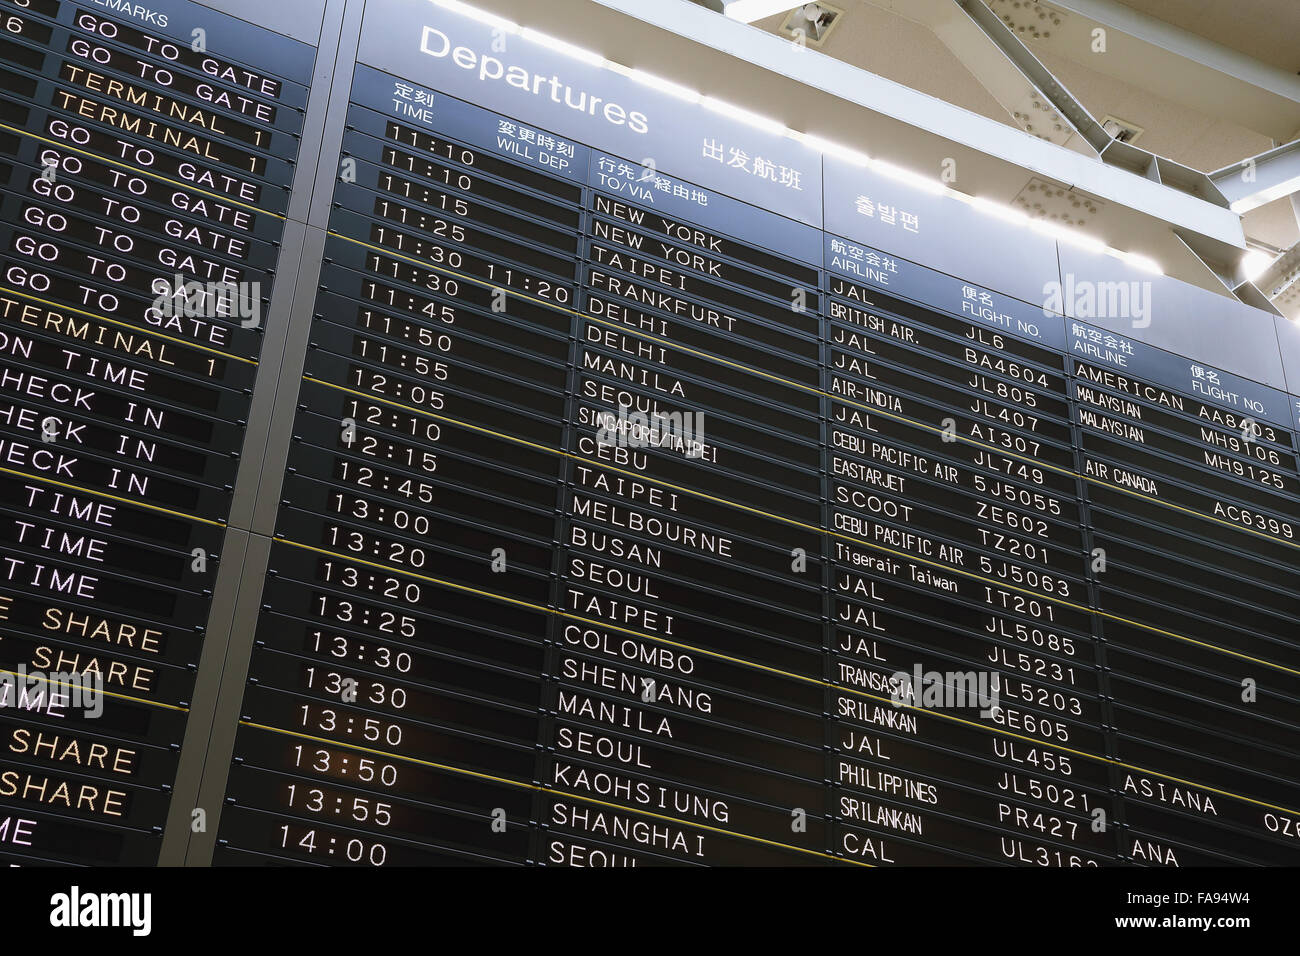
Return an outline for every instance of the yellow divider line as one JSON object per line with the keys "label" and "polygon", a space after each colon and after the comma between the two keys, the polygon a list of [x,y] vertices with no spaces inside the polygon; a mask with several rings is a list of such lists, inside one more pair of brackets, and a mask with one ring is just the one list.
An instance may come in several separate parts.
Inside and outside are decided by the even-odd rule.
{"label": "yellow divider line", "polygon": [[[870,413],[937,434],[945,434],[943,429],[839,396],[821,389],[794,381],[717,356],[561,305],[531,296],[421,260],[415,259],[387,247],[377,246],[330,230],[329,235],[385,255],[489,289],[503,288],[508,295],[660,344],[723,365],[822,397],[861,409]],[[1157,499],[1069,469],[1023,455],[956,434],[955,441],[1064,475],[1123,492],[1166,507],[1172,508],[1244,533],[1252,534],[1270,541],[1300,550],[1300,543],[1287,541],[1205,514]],[[1063,370],[1061,374],[1068,377],[1068,372]],[[390,281],[381,275],[380,280]],[[987,427],[1001,427],[991,424]]]}
{"label": "yellow divider line", "polygon": [[[804,683],[851,694],[895,707],[891,699],[837,684],[829,680],[801,675],[658,637],[597,619],[592,619],[564,611],[371,561],[342,554],[284,538],[276,538],[274,542],[339,559],[349,564],[359,564],[421,580],[436,585],[567,619],[595,625],[684,650],[762,670]],[[981,731],[999,734],[1038,746],[1045,746],[1061,752],[1147,774],[1157,776],[1203,790],[1293,815],[1300,815],[1299,811],[1261,801],[1106,757],[1093,754],[1048,741],[989,726],[937,710],[902,703],[898,709],[906,709],[961,724]]]}
{"label": "yellow divider line", "polygon": [[811,532],[843,540],[909,561],[928,565],[937,569],[1055,604],[1087,614],[1094,615],[1208,648],[1224,655],[1237,658],[1272,669],[1299,676],[1300,670],[1201,641],[1101,610],[1091,608],[1004,582],[906,553],[832,529],[825,529],[669,482],[588,459],[574,453],[556,449],[374,395],[305,375],[303,379],[342,392],[386,404],[453,425],[486,434],[577,462],[657,485],[734,509],[744,511]]}
{"label": "yellow divider line", "polygon": [[223,529],[227,527],[226,522],[201,517],[173,510],[143,501],[116,496],[103,491],[83,487],[43,477],[31,475],[5,467],[0,467],[0,473],[26,480],[30,480],[113,501],[126,505],[145,509]]}
{"label": "yellow divider line", "polygon": [[[46,143],[57,148],[82,155],[98,163],[118,167],[136,174],[148,177],[188,191],[201,194],[231,205],[239,206],[252,212],[287,221],[287,217],[218,193],[211,192],[189,183],[171,179],[155,172],[144,170],[120,161],[21,129],[0,122],[0,129]],[[243,173],[229,173],[234,177]],[[270,183],[264,188],[271,188]]]}
{"label": "yellow divider line", "polygon": [[386,759],[396,760],[472,777],[531,791],[577,800],[620,811],[629,812],[676,824],[822,858],[846,862],[868,867],[873,865],[819,851],[791,845],[748,834],[685,820],[643,809],[613,803],[587,796],[444,764],[311,735],[244,720],[239,720],[240,725],[367,753]]}
{"label": "yellow divider line", "polygon": [[[119,326],[140,334],[165,340],[181,346],[212,354],[233,362],[239,362],[255,366],[259,361],[224,352],[216,349],[136,326],[124,321],[101,316],[97,314],[49,300],[22,291],[16,290],[0,285],[0,293],[6,293],[34,301],[53,309],[75,313],[105,324]],[[48,334],[60,335],[61,333],[40,329]],[[71,341],[81,344],[81,340],[71,338]],[[91,343],[89,347],[98,347]],[[180,374],[188,374],[181,370]]]}
{"label": "yellow divider line", "polygon": [[[189,708],[146,699],[133,697],[108,690],[100,690],[103,695],[130,702],[185,713],[189,713]],[[18,672],[0,668],[0,675],[6,675],[28,679],[39,680],[43,683],[58,687],[70,688],[85,686],[62,681],[55,681],[29,674],[22,674]]]}

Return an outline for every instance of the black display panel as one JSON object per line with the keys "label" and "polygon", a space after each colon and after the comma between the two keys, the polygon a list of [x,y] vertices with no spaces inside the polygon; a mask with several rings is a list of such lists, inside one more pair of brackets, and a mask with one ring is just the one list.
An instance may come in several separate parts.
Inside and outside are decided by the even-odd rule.
{"label": "black display panel", "polygon": [[[489,866],[1110,865],[1294,864],[1300,805],[1300,655],[1294,640],[1300,487],[1293,395],[1217,366],[1201,344],[1178,352],[1008,295],[868,245],[862,223],[897,230],[899,250],[936,225],[873,194],[874,181],[786,137],[756,131],[520,37],[501,60],[486,26],[439,6],[370,0],[356,62],[313,86],[314,47],[226,17],[205,52],[186,45],[188,0],[176,0],[169,32],[78,0],[0,1],[15,18],[0,52],[0,672],[72,672],[105,689],[102,714],[72,706],[61,681],[0,685],[0,856],[44,863],[150,865],[180,825],[171,801],[180,759],[201,747],[183,792],[207,794],[209,828],[185,836],[189,865]],[[301,145],[325,137],[308,211],[289,194]],[[287,234],[318,254],[281,269]],[[186,738],[192,719],[211,721],[212,738]],[[266,327],[273,297],[287,328]],[[318,89],[330,108],[307,123]]]}
{"label": "black display panel", "polygon": [[[0,49],[0,342],[1,550],[3,554],[0,714],[5,724],[0,793],[7,854],[39,863],[154,865],[159,856],[212,606],[275,275],[314,48],[181,0],[162,3],[150,22],[94,4],[52,0],[0,4],[8,33]],[[212,45],[200,52],[189,36],[202,23]]]}
{"label": "black display panel", "polygon": [[[863,249],[712,189],[600,152],[601,140],[583,142],[362,65],[354,75],[334,201],[270,568],[218,858],[383,865],[452,859],[542,865],[783,865],[791,863],[1102,865],[1132,862],[1158,831],[1171,845],[1217,847],[1246,832],[1281,861],[1291,852],[1260,802],[1286,804],[1289,763],[1264,751],[1234,791],[1222,778],[1243,743],[1294,724],[1289,650],[1277,642],[1287,613],[1285,502],[1296,476],[1290,420],[1248,417],[1176,385],[1146,352],[1126,376],[1077,362],[1067,341],[1093,338],[1082,323],[1019,333],[885,290],[851,262]],[[1226,547],[1255,552],[1249,533],[1214,514],[1243,507],[1275,533],[1277,574],[1253,600],[1259,620],[1228,637]],[[1152,688],[1152,654],[1195,641],[1218,667],[1216,712],[1192,678]],[[1176,776],[1182,802],[1232,801],[1232,810],[1129,826],[1124,810],[1152,802],[1148,781]],[[1276,699],[1237,717],[1224,673],[1253,649],[1276,671]],[[926,703],[928,673],[951,693],[967,678],[986,681],[967,701]],[[414,836],[415,798],[462,816]],[[388,779],[347,779],[359,759],[387,761]],[[1185,534],[1189,563],[1159,561],[1158,548]],[[1215,642],[1194,617],[1161,603],[1217,616]],[[356,817],[369,800],[385,801],[385,819]],[[1122,339],[1106,332],[1099,345],[1128,356]],[[469,795],[483,773],[502,789]]]}

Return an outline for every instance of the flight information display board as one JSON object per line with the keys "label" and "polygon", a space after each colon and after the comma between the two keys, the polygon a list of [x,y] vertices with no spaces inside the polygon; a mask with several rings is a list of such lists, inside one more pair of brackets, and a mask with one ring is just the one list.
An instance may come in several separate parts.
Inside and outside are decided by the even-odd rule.
{"label": "flight information display board", "polygon": [[[644,865],[1274,863],[1298,860],[1290,807],[1298,807],[1294,558],[1297,475],[1291,400],[1284,392],[906,261],[859,239],[858,221],[911,237],[939,234],[944,224],[865,191],[859,171],[522,40],[437,9],[398,21],[392,3],[369,8],[351,89],[308,350],[215,863]],[[981,679],[996,705],[930,706],[922,698],[928,673]]]}
{"label": "flight information display board", "polygon": [[315,49],[184,0],[152,2],[147,15],[76,0],[3,0],[0,4],[0,491],[0,724],[0,858],[8,863],[156,864],[209,613],[261,346]]}
{"label": "flight information display board", "polygon": [[[317,73],[316,47],[186,0],[143,6],[84,0],[0,0],[0,486],[0,863],[153,864],[174,834],[190,865],[963,866],[1251,865],[1300,863],[1298,390],[1288,384],[1272,318],[1162,278],[1134,280],[950,198],[931,195],[623,71],[425,2],[367,0],[357,50]],[[321,144],[308,213],[289,202],[300,143]],[[287,225],[323,249],[279,273]],[[285,308],[285,329],[266,328],[273,289]],[[259,543],[237,552],[216,582],[233,534]],[[233,508],[236,486],[255,489],[257,509]],[[193,820],[170,804],[197,793]],[[93,677],[91,701],[67,677]]]}

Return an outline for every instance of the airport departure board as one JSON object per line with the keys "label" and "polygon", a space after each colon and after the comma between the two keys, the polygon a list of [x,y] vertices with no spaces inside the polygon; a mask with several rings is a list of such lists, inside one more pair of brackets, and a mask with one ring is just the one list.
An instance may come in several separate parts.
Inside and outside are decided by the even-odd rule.
{"label": "airport departure board", "polygon": [[[262,341],[315,51],[309,46],[182,0],[151,4],[149,17],[132,16],[133,5],[33,0],[0,2],[0,440],[0,520],[4,568],[0,576],[0,664],[9,679],[0,684],[0,854],[5,862],[152,865],[157,863],[209,614]],[[37,676],[79,674],[95,682],[99,699],[86,707],[67,684]]]}
{"label": "airport departure board", "polygon": [[[201,7],[46,0],[0,0],[2,236],[0,667],[16,675],[0,705],[0,860],[17,863],[154,864],[175,827],[193,865],[884,866],[1268,865],[1300,862],[1299,452],[1300,354],[1264,314],[1058,245],[610,69],[426,3],[370,0],[355,53],[334,70],[310,216],[320,253],[290,275],[277,274],[316,54],[313,46]],[[206,714],[228,751],[187,730],[202,669],[213,667],[226,704]],[[40,671],[96,676],[103,713],[74,708],[63,685],[21,680]],[[229,572],[239,596],[217,594],[223,548],[235,533],[262,541],[262,557]],[[267,448],[244,446],[250,408],[268,390]],[[231,526],[231,497],[251,474],[258,507]],[[213,600],[243,602],[224,632],[208,628]],[[193,814],[170,806],[180,792],[218,794]],[[261,344],[273,334],[288,346],[264,375]],[[272,310],[272,292],[287,282],[293,312]],[[204,785],[175,779],[187,755]]]}

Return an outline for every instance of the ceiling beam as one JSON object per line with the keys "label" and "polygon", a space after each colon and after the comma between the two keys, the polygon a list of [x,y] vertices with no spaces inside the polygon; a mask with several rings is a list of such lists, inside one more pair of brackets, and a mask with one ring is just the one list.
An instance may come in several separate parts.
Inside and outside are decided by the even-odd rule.
{"label": "ceiling beam", "polygon": [[1300,241],[1280,255],[1254,280],[1254,285],[1258,287],[1280,313],[1292,319],[1300,318]]}
{"label": "ceiling beam", "polygon": [[[958,5],[988,39],[1006,58],[1057,110],[1087,142],[1097,154],[1101,155],[1112,139],[1084,106],[1042,63],[1001,19],[981,0],[954,0]],[[953,50],[960,60],[962,50]]]}
{"label": "ceiling beam", "polygon": [[[1097,153],[1103,163],[1111,164],[1172,188],[1184,191],[1219,205],[1229,204],[1210,176],[1139,148],[1113,139],[1087,109],[1053,74],[983,0],[953,0],[1026,80],[1031,83]],[[1203,237],[1184,229],[1175,229],[1176,234],[1186,246],[1229,291],[1253,305],[1259,305],[1263,296],[1239,282],[1240,258],[1238,251],[1224,249],[1220,244],[1204,242]],[[966,64],[976,76],[980,75],[977,64]],[[953,49],[961,60],[964,50]]]}
{"label": "ceiling beam", "polygon": [[1242,214],[1278,199],[1300,191],[1300,138],[1211,173],[1210,178],[1228,200],[1233,211]]}
{"label": "ceiling beam", "polygon": [[[1300,122],[1300,77],[1200,36],[1161,21],[1112,0],[1038,0],[1069,15],[1047,40],[1036,41],[1041,49],[1214,118],[1253,130],[1280,142],[1291,139]],[[1105,30],[1106,55],[1099,55],[1091,50],[1096,28]]]}

